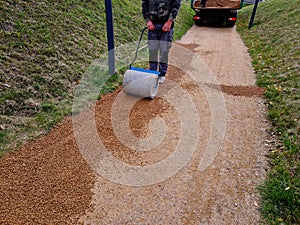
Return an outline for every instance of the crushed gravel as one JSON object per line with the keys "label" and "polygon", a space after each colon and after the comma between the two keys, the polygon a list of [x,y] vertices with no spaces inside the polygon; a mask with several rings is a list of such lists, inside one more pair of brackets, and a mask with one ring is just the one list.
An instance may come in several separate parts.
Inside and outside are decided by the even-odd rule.
{"label": "crushed gravel", "polygon": [[79,216],[85,212],[85,209],[89,207],[92,196],[91,188],[93,187],[95,179],[95,175],[80,154],[76,146],[74,138],[72,134],[71,119],[67,118],[47,135],[34,141],[30,141],[18,150],[7,154],[0,160],[0,224],[70,224],[77,220]]}
{"label": "crushed gravel", "polygon": [[204,91],[182,69],[172,65],[167,75],[167,80],[160,88],[158,97],[153,100],[145,99],[138,101],[130,112],[130,127],[134,135],[139,138],[145,138],[152,135],[149,128],[149,120],[159,117],[164,121],[167,134],[158,147],[146,152],[135,151],[123,145],[114,133],[111,115],[112,105],[121,89],[103,97],[96,103],[95,118],[98,134],[107,150],[117,159],[130,165],[152,165],[168,157],[180,140],[181,120],[175,107],[162,96],[174,88],[171,82],[176,83],[190,95],[198,112],[201,126],[198,135],[199,140],[195,151],[190,161],[178,173],[162,182],[146,186],[134,187],[114,183],[95,173],[82,157],[78,149],[73,135],[72,118],[67,118],[47,135],[24,145],[17,151],[8,154],[0,159],[0,224],[192,224],[259,224],[259,198],[256,187],[265,177],[266,166],[264,141],[266,136],[266,126],[262,96],[263,90],[255,87],[255,79],[248,54],[235,29],[204,28],[194,27],[183,37],[180,44],[195,53],[205,61],[218,81],[219,87],[209,84],[201,84],[222,92],[226,106],[226,130],[223,143],[213,163],[204,171],[198,171],[199,160],[203,155],[209,138],[215,135],[212,131],[213,118]]}

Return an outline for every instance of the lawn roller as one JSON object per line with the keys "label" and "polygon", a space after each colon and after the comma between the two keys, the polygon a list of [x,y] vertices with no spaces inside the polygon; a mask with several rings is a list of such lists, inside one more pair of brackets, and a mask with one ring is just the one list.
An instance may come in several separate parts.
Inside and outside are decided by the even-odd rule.
{"label": "lawn roller", "polygon": [[159,83],[158,79],[160,73],[157,71],[150,70],[146,69],[133,67],[132,65],[135,61],[137,57],[140,44],[142,38],[144,33],[147,28],[146,26],[141,32],[140,38],[137,47],[134,58],[128,69],[125,73],[123,78],[123,82],[122,84],[124,92],[127,94],[139,97],[149,97],[153,100],[156,96],[158,91]]}

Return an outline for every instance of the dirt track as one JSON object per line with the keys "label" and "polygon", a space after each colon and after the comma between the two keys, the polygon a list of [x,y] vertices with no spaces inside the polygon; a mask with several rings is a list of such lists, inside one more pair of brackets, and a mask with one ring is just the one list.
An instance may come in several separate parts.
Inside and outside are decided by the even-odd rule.
{"label": "dirt track", "polygon": [[[108,179],[96,174],[84,160],[79,151],[72,131],[72,120],[68,118],[47,136],[24,146],[17,152],[7,155],[0,160],[0,199],[6,204],[0,204],[0,224],[76,223],[95,224],[248,224],[258,224],[260,219],[259,212],[259,199],[255,188],[265,177],[266,163],[264,141],[267,137],[266,130],[267,124],[264,118],[264,105],[261,96],[264,91],[255,86],[255,77],[252,70],[250,59],[242,42],[235,29],[193,27],[171,51],[170,69],[167,75],[167,80],[160,88],[158,97],[152,101],[145,99],[135,104],[130,113],[130,127],[134,135],[140,139],[152,136],[151,130],[159,129],[159,124],[153,125],[150,130],[148,123],[152,118],[159,117],[164,121],[166,132],[165,138],[149,151],[135,151],[124,145],[116,135],[112,123],[111,110],[118,95],[122,94],[120,88],[114,93],[102,98],[95,107],[95,118],[98,134],[103,144],[113,157],[128,164],[142,167],[154,165],[171,155],[184,135],[193,137],[188,143],[195,143],[195,150],[186,164],[174,175],[154,184],[130,186],[112,182]],[[182,48],[201,58],[201,62],[206,64],[199,73],[210,71],[217,83],[197,82],[189,76],[186,67],[191,67],[193,60],[185,57],[187,64],[180,66],[176,61]],[[198,169],[200,159],[205,157],[210,137],[221,136],[220,149],[217,144],[216,156],[204,171]],[[195,118],[191,109],[185,110],[169,101],[183,101],[185,96],[173,98],[174,84],[183,89],[191,100],[199,118]],[[212,102],[205,90],[222,97],[224,106],[216,115],[212,113]],[[199,121],[200,127],[195,131],[191,123],[190,135],[184,129],[184,122]],[[221,124],[216,124],[216,116],[224,119],[224,133],[218,134],[214,132]],[[166,171],[161,171],[153,175],[154,179]],[[187,120],[181,119],[181,109]],[[131,101],[133,97],[127,97],[127,102]]]}

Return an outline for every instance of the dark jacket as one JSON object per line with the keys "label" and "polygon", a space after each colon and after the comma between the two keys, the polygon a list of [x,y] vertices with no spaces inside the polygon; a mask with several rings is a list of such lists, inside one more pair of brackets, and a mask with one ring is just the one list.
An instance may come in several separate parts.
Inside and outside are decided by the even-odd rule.
{"label": "dark jacket", "polygon": [[169,19],[173,20],[174,21],[178,13],[179,9],[181,5],[181,0],[142,0],[142,11],[144,19],[147,21],[151,20],[154,23],[164,23]]}

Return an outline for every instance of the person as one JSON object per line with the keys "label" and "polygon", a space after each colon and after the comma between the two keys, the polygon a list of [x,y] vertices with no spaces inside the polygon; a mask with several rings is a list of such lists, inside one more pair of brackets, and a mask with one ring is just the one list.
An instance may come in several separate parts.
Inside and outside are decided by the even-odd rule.
{"label": "person", "polygon": [[206,6],[206,1],[208,0],[201,0],[201,6],[204,7]]}
{"label": "person", "polygon": [[142,12],[143,16],[146,21],[148,30],[148,38],[149,58],[149,62],[150,70],[154,70],[160,72],[159,77],[159,83],[163,83],[168,69],[168,65],[169,49],[171,49],[174,30],[174,21],[178,14],[181,4],[181,0],[142,0]]}

